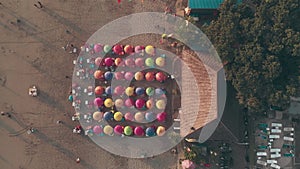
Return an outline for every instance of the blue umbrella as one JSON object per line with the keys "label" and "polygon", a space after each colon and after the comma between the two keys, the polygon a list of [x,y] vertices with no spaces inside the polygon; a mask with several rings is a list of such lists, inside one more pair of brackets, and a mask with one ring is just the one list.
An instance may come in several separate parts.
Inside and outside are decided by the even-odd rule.
{"label": "blue umbrella", "polygon": [[152,127],[148,127],[146,130],[146,136],[153,137],[151,136],[155,136],[155,129]]}
{"label": "blue umbrella", "polygon": [[137,95],[141,95],[144,94],[144,89],[140,87],[137,87],[135,91],[135,92]]}
{"label": "blue umbrella", "polygon": [[111,95],[112,94],[112,90],[111,86],[107,86],[109,87],[106,87],[105,92],[107,95]]}
{"label": "blue umbrella", "polygon": [[105,79],[108,80],[112,80],[113,76],[113,73],[109,71],[107,71],[104,75]]}
{"label": "blue umbrella", "polygon": [[165,94],[163,90],[164,89],[158,88],[155,89],[155,94],[157,95],[161,95]]}
{"label": "blue umbrella", "polygon": [[112,112],[105,112],[103,117],[105,117],[103,118],[107,121],[109,121],[113,120],[114,115],[113,114]]}

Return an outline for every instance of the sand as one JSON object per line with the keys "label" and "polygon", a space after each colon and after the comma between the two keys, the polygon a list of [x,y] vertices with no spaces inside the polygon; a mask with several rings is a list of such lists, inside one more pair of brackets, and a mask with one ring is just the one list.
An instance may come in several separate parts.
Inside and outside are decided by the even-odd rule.
{"label": "sand", "polygon": [[[44,9],[37,9],[33,4],[38,2],[33,0],[3,0],[0,9],[0,99],[0,111],[10,112],[13,117],[0,116],[0,169],[7,169],[107,169],[136,169],[143,168],[147,169],[176,168],[177,162],[177,157],[168,152],[163,155],[149,159],[129,159],[116,156],[105,151],[92,142],[88,137],[73,134],[71,130],[77,123],[71,121],[71,117],[74,112],[73,108],[67,100],[71,84],[71,79],[64,76],[72,76],[73,68],[72,62],[77,56],[69,53],[61,48],[69,42],[78,47],[84,43],[94,32],[110,21],[135,12],[152,11],[158,11],[163,12],[167,1],[172,2],[167,4],[174,6],[176,0],[144,0],[144,4],[139,0],[134,0],[130,2],[123,0],[122,4],[118,5],[116,0],[43,0]],[[28,96],[28,88],[33,84],[37,85],[40,95],[36,98]],[[26,132],[29,127],[37,128],[38,132],[30,134]],[[77,156],[82,160],[79,164],[75,162]],[[61,120],[64,124],[56,124],[56,120]]]}

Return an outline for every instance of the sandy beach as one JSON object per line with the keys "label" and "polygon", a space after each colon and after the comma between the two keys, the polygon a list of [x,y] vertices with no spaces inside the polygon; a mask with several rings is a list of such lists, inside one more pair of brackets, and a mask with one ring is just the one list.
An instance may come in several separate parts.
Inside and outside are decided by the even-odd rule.
{"label": "sandy beach", "polygon": [[[72,79],[65,76],[72,77],[73,67],[72,61],[78,56],[62,49],[67,43],[79,47],[97,30],[110,21],[129,14],[146,11],[152,11],[163,12],[167,3],[174,7],[176,0],[144,0],[143,4],[140,0],[123,0],[119,6],[116,0],[42,0],[43,8],[39,9],[33,5],[38,1],[30,0],[2,0],[0,7],[0,33],[1,37],[0,44],[0,111],[9,112],[12,117],[0,116],[0,169],[107,169],[160,169],[177,168],[177,156],[167,152],[162,155],[149,159],[129,159],[113,155],[100,148],[86,136],[77,135],[72,133],[72,128],[79,123],[71,121],[71,117],[74,113],[74,109],[67,100],[71,86]],[[28,97],[28,88],[33,85],[37,85],[39,92],[38,97]],[[39,131],[27,135],[27,130],[32,127]],[[77,156],[82,160],[79,164],[75,162]],[[61,120],[64,124],[56,124],[57,120]]]}

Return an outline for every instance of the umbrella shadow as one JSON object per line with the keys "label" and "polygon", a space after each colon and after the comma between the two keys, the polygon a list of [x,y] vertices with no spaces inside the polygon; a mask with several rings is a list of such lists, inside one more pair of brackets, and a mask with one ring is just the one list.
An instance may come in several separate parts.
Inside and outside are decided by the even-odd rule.
{"label": "umbrella shadow", "polygon": [[50,107],[54,107],[63,112],[65,111],[65,107],[59,102],[52,97],[47,93],[41,90],[39,90],[38,93],[38,99],[42,102],[50,106]]}

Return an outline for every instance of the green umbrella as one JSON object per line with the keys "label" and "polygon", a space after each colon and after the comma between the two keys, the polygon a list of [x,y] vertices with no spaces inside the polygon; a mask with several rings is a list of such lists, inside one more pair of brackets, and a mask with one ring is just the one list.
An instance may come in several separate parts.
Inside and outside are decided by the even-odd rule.
{"label": "green umbrella", "polygon": [[112,48],[111,46],[107,45],[106,44],[103,48],[103,51],[106,53],[110,52]]}
{"label": "green umbrella", "polygon": [[153,87],[150,87],[146,88],[146,93],[148,96],[152,96],[154,93],[154,88]]}
{"label": "green umbrella", "polygon": [[124,134],[128,136],[132,135],[133,130],[132,129],[130,126],[126,126],[124,129]]}
{"label": "green umbrella", "polygon": [[145,61],[146,66],[150,67],[154,67],[154,62],[153,58],[147,58]]}

